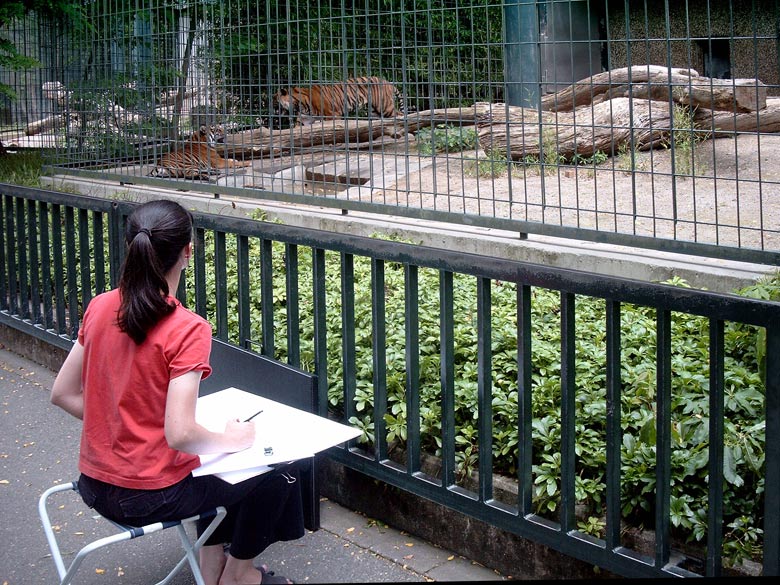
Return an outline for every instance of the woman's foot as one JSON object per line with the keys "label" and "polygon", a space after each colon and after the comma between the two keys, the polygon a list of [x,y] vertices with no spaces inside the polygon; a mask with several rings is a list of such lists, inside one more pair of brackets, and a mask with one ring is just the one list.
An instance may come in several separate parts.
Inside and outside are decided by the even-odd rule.
{"label": "woman's foot", "polygon": [[199,552],[199,564],[205,585],[218,585],[225,566],[227,561],[222,545],[202,546]]}
{"label": "woman's foot", "polygon": [[219,581],[219,585],[245,585],[292,584],[292,581],[284,577],[275,575],[268,569],[266,565],[262,565],[257,569],[253,564],[252,559],[244,560],[233,557],[228,555],[226,564]]}

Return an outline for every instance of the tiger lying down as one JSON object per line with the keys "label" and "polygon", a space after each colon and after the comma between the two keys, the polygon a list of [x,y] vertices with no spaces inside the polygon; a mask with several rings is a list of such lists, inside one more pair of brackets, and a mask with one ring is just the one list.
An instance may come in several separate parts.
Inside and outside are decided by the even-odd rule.
{"label": "tiger lying down", "polygon": [[[283,88],[273,96],[273,105],[275,113],[297,116],[299,124],[306,125],[311,124],[315,118],[328,119],[342,118],[364,106],[380,117],[397,117],[403,113],[403,99],[401,94],[393,84],[381,77],[357,77],[341,82],[323,85],[313,85],[305,87],[295,87],[288,90]],[[401,109],[396,109],[396,97],[401,104]]]}
{"label": "tiger lying down", "polygon": [[226,169],[247,167],[251,166],[252,162],[223,158],[212,145],[225,135],[220,126],[201,126],[199,130],[193,133],[191,139],[182,147],[167,153],[162,156],[159,163],[147,175],[165,178],[181,178],[197,180],[208,180],[210,176],[222,174]]}

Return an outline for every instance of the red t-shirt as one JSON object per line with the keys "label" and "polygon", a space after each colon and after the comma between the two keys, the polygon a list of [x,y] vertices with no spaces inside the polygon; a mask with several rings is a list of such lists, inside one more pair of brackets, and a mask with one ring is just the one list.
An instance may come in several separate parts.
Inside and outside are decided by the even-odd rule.
{"label": "red t-shirt", "polygon": [[201,370],[204,378],[210,374],[211,326],[205,319],[183,307],[176,300],[176,309],[150,330],[144,342],[138,345],[125,333],[119,330],[116,320],[120,302],[119,290],[115,289],[92,298],[84,315],[78,337],[84,348],[82,383],[84,395],[84,412],[79,464],[80,471],[88,476],[114,485],[136,489],[157,489],[167,487],[181,480],[200,464],[199,456],[171,449],[167,443],[164,432],[164,419],[169,381],[188,372]]}

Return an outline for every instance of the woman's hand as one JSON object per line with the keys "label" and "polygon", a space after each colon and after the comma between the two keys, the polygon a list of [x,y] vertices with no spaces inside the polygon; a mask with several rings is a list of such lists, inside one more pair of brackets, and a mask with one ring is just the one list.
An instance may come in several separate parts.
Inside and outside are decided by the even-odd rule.
{"label": "woman's hand", "polygon": [[251,447],[254,442],[255,436],[255,424],[252,422],[244,422],[237,419],[226,422],[225,433],[228,440],[236,446],[230,451],[240,451],[245,449]]}

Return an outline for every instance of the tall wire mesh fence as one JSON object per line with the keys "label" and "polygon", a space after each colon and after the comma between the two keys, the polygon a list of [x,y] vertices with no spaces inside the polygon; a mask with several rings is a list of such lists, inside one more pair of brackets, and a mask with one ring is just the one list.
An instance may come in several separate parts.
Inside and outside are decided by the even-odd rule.
{"label": "tall wire mesh fence", "polygon": [[6,148],[47,147],[54,168],[123,181],[293,201],[509,229],[520,232],[594,240],[771,263],[780,263],[780,170],[775,162],[780,148],[780,69],[778,65],[778,0],[509,0],[283,1],[85,0],[81,17],[55,21],[35,13],[0,23],[3,36],[39,63],[20,72],[0,67],[0,139]]}

